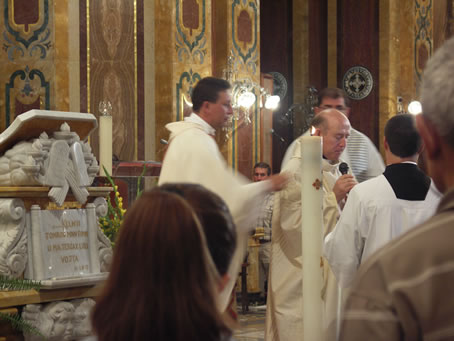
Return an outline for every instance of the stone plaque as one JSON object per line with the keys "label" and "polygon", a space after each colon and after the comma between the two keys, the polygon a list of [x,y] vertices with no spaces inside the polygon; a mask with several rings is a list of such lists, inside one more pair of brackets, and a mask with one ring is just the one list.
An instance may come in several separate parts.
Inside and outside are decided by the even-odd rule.
{"label": "stone plaque", "polygon": [[84,275],[90,273],[89,245],[88,228],[86,211],[83,209],[69,209],[67,210],[47,210],[41,212],[41,228],[42,248],[45,278],[53,278]]}
{"label": "stone plaque", "polygon": [[[105,269],[108,265],[104,262],[111,260],[111,253],[106,254],[103,240],[108,238],[103,235],[98,226],[98,219],[96,213],[96,206],[92,203],[88,203],[85,209],[43,210],[37,205],[32,205],[30,211],[27,215],[26,227],[28,238],[28,247],[29,261],[25,274],[25,278],[41,281],[42,288],[48,288],[65,287],[79,285],[89,285],[106,276],[101,273],[101,263]],[[99,254],[103,250],[103,257]],[[101,233],[103,238],[99,239]]]}

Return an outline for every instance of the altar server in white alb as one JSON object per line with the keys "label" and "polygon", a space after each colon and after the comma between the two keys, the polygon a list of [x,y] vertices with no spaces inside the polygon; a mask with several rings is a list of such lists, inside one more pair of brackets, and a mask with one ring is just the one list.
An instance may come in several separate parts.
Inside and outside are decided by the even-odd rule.
{"label": "altar server in white alb", "polygon": [[251,183],[245,178],[239,175],[234,175],[221,154],[214,138],[216,130],[228,123],[233,113],[231,103],[230,84],[225,80],[212,77],[206,77],[198,82],[192,93],[193,113],[183,121],[167,124],[166,128],[170,131],[169,145],[165,155],[159,180],[159,184],[181,182],[200,184],[217,194],[226,202],[231,212],[238,230],[238,246],[233,258],[228,274],[230,278],[221,295],[222,304],[221,311],[227,307],[229,297],[235,283],[246,248],[247,230],[253,228],[265,195],[270,191],[279,190],[285,183],[286,177],[282,175],[273,175],[266,181]]}
{"label": "altar server in white alb", "polygon": [[388,121],[385,127],[384,146],[387,166],[383,175],[364,182],[354,187],[350,193],[342,214],[335,228],[325,239],[324,253],[341,287],[349,287],[360,264],[368,258],[377,250],[393,239],[426,220],[434,214],[440,200],[441,196],[430,178],[418,168],[417,162],[421,145],[421,137],[416,129],[414,116],[407,114],[395,116]]}
{"label": "altar server in white alb", "polygon": [[[302,298],[302,250],[301,243],[302,239],[301,206],[301,138],[299,138],[293,151],[293,155],[282,171],[291,175],[289,182],[282,191],[275,193],[274,209],[272,223],[271,257],[267,306],[265,340],[270,341],[290,341],[301,340],[303,333]],[[312,123],[315,129],[314,135],[323,136],[323,188],[324,192],[323,205],[323,218],[325,231],[319,232],[326,234],[334,227],[339,216],[341,207],[348,192],[357,184],[353,175],[347,174],[342,175],[339,169],[341,162],[340,157],[345,148],[350,131],[350,124],[348,118],[338,110],[329,109],[317,114]],[[325,303],[324,312],[327,335],[335,335],[338,297],[337,282],[328,267],[324,267],[324,275],[325,287],[321,293]]]}
{"label": "altar server in white alb", "polygon": [[[382,174],[385,168],[382,158],[374,144],[366,135],[352,127],[350,131],[350,135],[347,146],[341,156],[342,160],[349,164],[353,174],[359,183]],[[338,88],[325,88],[318,94],[318,106],[314,108],[315,115],[326,109],[335,109],[340,111],[349,117],[351,109],[349,106],[350,100],[344,91]],[[293,150],[296,142],[294,141],[289,147],[286,152],[282,162],[282,169],[293,154]],[[310,132],[307,132],[303,135],[309,136]]]}

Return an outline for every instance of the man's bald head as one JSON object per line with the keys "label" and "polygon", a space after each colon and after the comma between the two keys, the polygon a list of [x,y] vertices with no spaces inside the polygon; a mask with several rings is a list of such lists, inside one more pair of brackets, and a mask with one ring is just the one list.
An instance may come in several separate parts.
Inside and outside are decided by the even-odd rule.
{"label": "man's bald head", "polygon": [[317,114],[313,120],[312,125],[316,130],[314,135],[323,136],[323,154],[326,159],[333,161],[338,161],[339,158],[346,146],[346,141],[350,134],[350,123],[347,117],[341,112],[335,109],[326,109]]}
{"label": "man's bald head", "polygon": [[350,123],[346,115],[340,111],[335,109],[327,109],[320,112],[316,115],[312,121],[311,125],[317,129],[324,131],[330,128],[331,125],[336,124],[348,124],[350,127]]}

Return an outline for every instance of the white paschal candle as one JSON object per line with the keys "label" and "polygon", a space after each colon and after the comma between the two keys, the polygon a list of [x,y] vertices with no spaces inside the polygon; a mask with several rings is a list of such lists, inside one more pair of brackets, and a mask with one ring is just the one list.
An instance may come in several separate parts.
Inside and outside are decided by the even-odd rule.
{"label": "white paschal candle", "polygon": [[301,195],[302,217],[302,261],[303,325],[303,340],[311,340],[318,341],[323,339],[323,329],[322,325],[323,311],[323,304],[321,296],[321,291],[323,283],[322,274],[323,270],[321,266],[322,247],[323,215],[322,210],[323,200],[322,173],[322,138],[318,136],[304,136],[301,141],[301,168],[302,172],[301,177],[302,188]]}
{"label": "white paschal candle", "polygon": [[112,115],[101,115],[99,118],[99,155],[100,171],[100,175],[105,176],[103,165],[111,176],[112,174]]}

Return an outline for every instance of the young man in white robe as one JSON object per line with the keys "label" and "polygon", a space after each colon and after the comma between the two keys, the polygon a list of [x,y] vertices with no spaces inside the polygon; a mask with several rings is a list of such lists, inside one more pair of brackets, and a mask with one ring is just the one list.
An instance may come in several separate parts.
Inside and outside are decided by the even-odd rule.
{"label": "young man in white robe", "polygon": [[220,310],[225,310],[229,302],[231,292],[235,283],[245,253],[248,234],[248,229],[252,229],[258,215],[261,201],[268,192],[281,189],[286,181],[286,177],[282,175],[271,176],[268,180],[251,184],[246,178],[239,175],[234,175],[221,154],[214,138],[216,130],[222,128],[230,119],[233,113],[231,103],[230,84],[225,80],[212,77],[206,77],[198,82],[192,93],[193,113],[183,121],[170,123],[165,126],[170,132],[169,144],[164,158],[158,184],[181,182],[194,183],[200,184],[219,195],[226,203],[231,212],[238,230],[238,245],[228,272],[229,280],[221,294]]}
{"label": "young man in white robe", "polygon": [[352,189],[340,218],[335,228],[325,239],[324,254],[341,286],[345,288],[350,286],[358,267],[377,250],[393,239],[430,218],[435,212],[441,197],[430,178],[418,168],[417,162],[421,145],[421,138],[416,129],[414,116],[407,114],[393,116],[385,126],[384,146],[387,166],[383,174],[360,184]]}
{"label": "young man in white robe", "polygon": [[[302,305],[302,295],[301,200],[301,140],[298,139],[292,156],[282,171],[291,175],[289,182],[280,193],[275,193],[275,202],[272,225],[271,259],[268,292],[265,339],[269,341],[292,341],[301,339],[303,326]],[[333,109],[329,109],[322,112],[315,117],[312,123],[316,129],[313,135],[323,136],[323,187],[324,191],[323,208],[324,224],[325,234],[333,228],[339,216],[340,208],[347,194],[356,184],[355,178],[350,174],[342,175],[339,170],[340,156],[346,147],[347,139],[350,133],[350,124],[348,118],[340,111]],[[325,304],[325,324],[331,335],[335,334],[336,324],[335,318],[337,311],[337,284],[335,279],[330,273],[329,268],[324,268],[325,279],[325,287],[322,293]]]}

